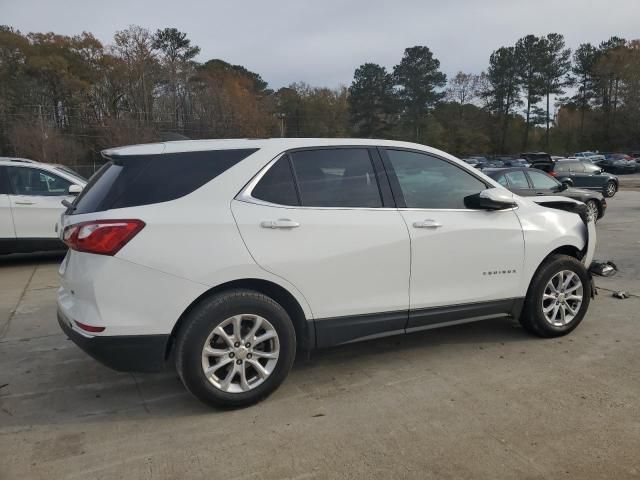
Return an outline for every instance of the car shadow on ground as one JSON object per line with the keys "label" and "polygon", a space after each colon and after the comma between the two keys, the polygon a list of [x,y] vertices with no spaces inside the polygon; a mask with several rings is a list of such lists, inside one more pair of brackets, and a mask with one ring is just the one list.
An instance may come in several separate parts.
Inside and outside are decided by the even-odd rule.
{"label": "car shadow on ground", "polygon": [[66,254],[66,250],[60,250],[62,251],[42,252],[19,254],[14,254],[0,255],[0,268],[19,266],[35,266],[60,263]]}
{"label": "car shadow on ground", "polygon": [[[54,370],[44,368],[55,378],[48,378],[46,383],[52,388],[41,388],[33,376],[33,385],[22,385],[21,392],[13,393],[10,388],[0,390],[0,414],[5,425],[17,428],[50,425],[95,423],[134,419],[143,421],[178,416],[219,415],[231,410],[207,407],[187,393],[173,368],[159,374],[134,374],[114,372],[88,357],[65,338],[55,336],[56,366]],[[299,352],[289,377],[280,388],[265,402],[253,408],[279,408],[277,403],[286,402],[292,395],[299,399],[306,396],[333,395],[342,390],[350,375],[366,366],[367,374],[375,376],[378,369],[401,371],[409,362],[424,369],[435,368],[455,355],[486,349],[512,348],[513,343],[531,341],[531,337],[511,319],[497,319],[354,343],[314,352],[309,355]],[[43,362],[49,363],[53,360],[43,358]]]}

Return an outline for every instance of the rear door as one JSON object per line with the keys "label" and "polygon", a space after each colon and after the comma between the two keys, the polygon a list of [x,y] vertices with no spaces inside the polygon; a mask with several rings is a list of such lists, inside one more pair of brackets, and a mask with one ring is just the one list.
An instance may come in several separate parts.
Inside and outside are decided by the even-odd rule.
{"label": "rear door", "polygon": [[55,230],[56,224],[59,220],[61,214],[66,208],[60,203],[66,199],[70,201],[74,198],[67,193],[72,182],[48,171],[33,167],[19,166],[9,166],[7,170],[10,186],[12,191],[9,197],[12,210],[16,236],[18,239],[25,238],[48,238],[53,239],[58,236]]}
{"label": "rear door", "polygon": [[316,320],[317,345],[324,346],[391,332],[402,332],[407,321],[409,294],[410,244],[406,225],[393,203],[389,186],[376,150],[364,148],[325,148],[294,151],[276,160],[260,173],[232,203],[232,210],[243,238],[252,256],[261,267],[293,284],[307,299]]}
{"label": "rear door", "polygon": [[9,187],[7,179],[6,167],[0,165],[0,251],[2,251],[3,247],[10,250],[15,240],[15,231],[13,222],[9,192]]}
{"label": "rear door", "polygon": [[562,162],[565,164],[565,168],[568,170],[569,178],[571,178],[575,187],[586,187],[588,183],[587,176],[585,170],[584,163],[579,161],[574,161],[570,162]]}
{"label": "rear door", "polygon": [[604,178],[601,174],[602,169],[600,166],[590,163],[585,162],[584,165],[585,173],[584,184],[584,188],[597,189],[601,189],[605,183]]}

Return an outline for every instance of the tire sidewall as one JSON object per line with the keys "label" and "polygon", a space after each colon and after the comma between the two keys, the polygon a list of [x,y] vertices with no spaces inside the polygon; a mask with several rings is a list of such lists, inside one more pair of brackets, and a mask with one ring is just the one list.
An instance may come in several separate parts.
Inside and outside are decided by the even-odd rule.
{"label": "tire sidewall", "polygon": [[[287,376],[295,358],[296,344],[294,328],[288,315],[281,306],[262,294],[250,292],[234,292],[235,294],[212,298],[197,307],[190,315],[188,326],[178,340],[177,360],[178,372],[187,389],[197,397],[206,403],[221,407],[234,407],[252,404],[267,396],[279,386]],[[263,383],[248,392],[236,393],[228,393],[218,389],[207,379],[202,368],[202,350],[206,340],[213,330],[226,319],[239,314],[257,314],[269,321],[279,335],[280,355],[272,373]]]}
{"label": "tire sidewall", "polygon": [[[536,284],[532,286],[527,303],[530,310],[530,314],[538,329],[546,336],[560,336],[568,333],[575,329],[581,322],[586,314],[590,303],[591,295],[591,279],[588,272],[582,263],[572,257],[562,256],[554,259],[542,267],[538,275],[536,275]],[[548,322],[542,309],[542,298],[547,284],[552,277],[562,270],[568,270],[573,272],[578,275],[582,283],[583,289],[583,301],[577,314],[569,324],[562,326],[555,326]]]}

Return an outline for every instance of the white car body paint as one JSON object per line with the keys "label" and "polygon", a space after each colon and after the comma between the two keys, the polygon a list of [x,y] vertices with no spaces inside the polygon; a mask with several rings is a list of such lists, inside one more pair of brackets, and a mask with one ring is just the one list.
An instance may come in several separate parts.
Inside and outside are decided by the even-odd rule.
{"label": "white car body paint", "polygon": [[[61,204],[63,200],[72,201],[75,196],[66,194],[60,195],[15,194],[12,190],[5,194],[0,191],[0,239],[54,239],[59,235],[56,231],[56,225],[61,215],[66,208]],[[86,181],[76,177],[63,170],[57,168],[53,165],[21,159],[0,158],[0,168],[34,169],[46,174],[56,176],[82,187],[86,186]]]}
{"label": "white car body paint", "polygon": [[[448,159],[496,188],[504,188],[474,168],[444,152],[411,143],[364,139],[270,139],[266,140],[213,140],[172,142],[106,150],[106,157],[226,149],[256,148],[260,149],[201,187],[181,198],[157,204],[62,216],[63,227],[85,221],[101,219],[139,219],[147,223],[144,229],[113,257],[70,251],[60,269],[59,309],[66,317],[91,325],[107,327],[103,332],[84,336],[102,336],[170,334],[184,311],[210,289],[232,281],[247,279],[267,280],[283,288],[297,300],[307,320],[380,313],[524,296],[536,269],[547,255],[558,247],[569,246],[582,251],[586,241],[586,229],[578,215],[540,206],[536,202],[513,195],[517,208],[501,211],[483,211],[411,209],[323,209],[269,206],[245,202],[236,198],[252,178],[280,154],[296,147],[359,146],[410,148]],[[301,228],[274,230],[261,227],[262,222],[289,218],[299,223]],[[412,223],[429,219],[443,223],[441,231],[413,230]],[[489,279],[482,273],[492,270],[516,271]]]}

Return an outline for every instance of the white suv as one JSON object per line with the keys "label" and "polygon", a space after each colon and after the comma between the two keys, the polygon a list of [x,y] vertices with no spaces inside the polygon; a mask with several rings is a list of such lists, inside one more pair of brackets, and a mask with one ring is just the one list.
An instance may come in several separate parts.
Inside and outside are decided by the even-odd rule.
{"label": "white suv", "polygon": [[596,232],[583,204],[561,197],[543,197],[552,209],[512,194],[490,178],[446,153],[416,144],[378,140],[312,139],[172,141],[103,151],[107,162],[63,216],[63,238],[70,249],[60,268],[58,315],[60,326],[81,348],[108,366],[123,371],[156,371],[173,362],[187,389],[208,404],[234,406],[250,404],[273,392],[289,373],[297,349],[322,348],[360,340],[497,317],[518,318],[526,330],[544,337],[564,335],[574,329],[586,314],[592,292],[592,282],[585,266],[592,260]]}
{"label": "white suv", "polygon": [[61,201],[71,201],[84,187],[87,181],[66,166],[41,163],[31,160],[18,158],[0,157],[0,254],[20,253],[45,250],[64,249],[55,228],[61,214],[65,209]]}

